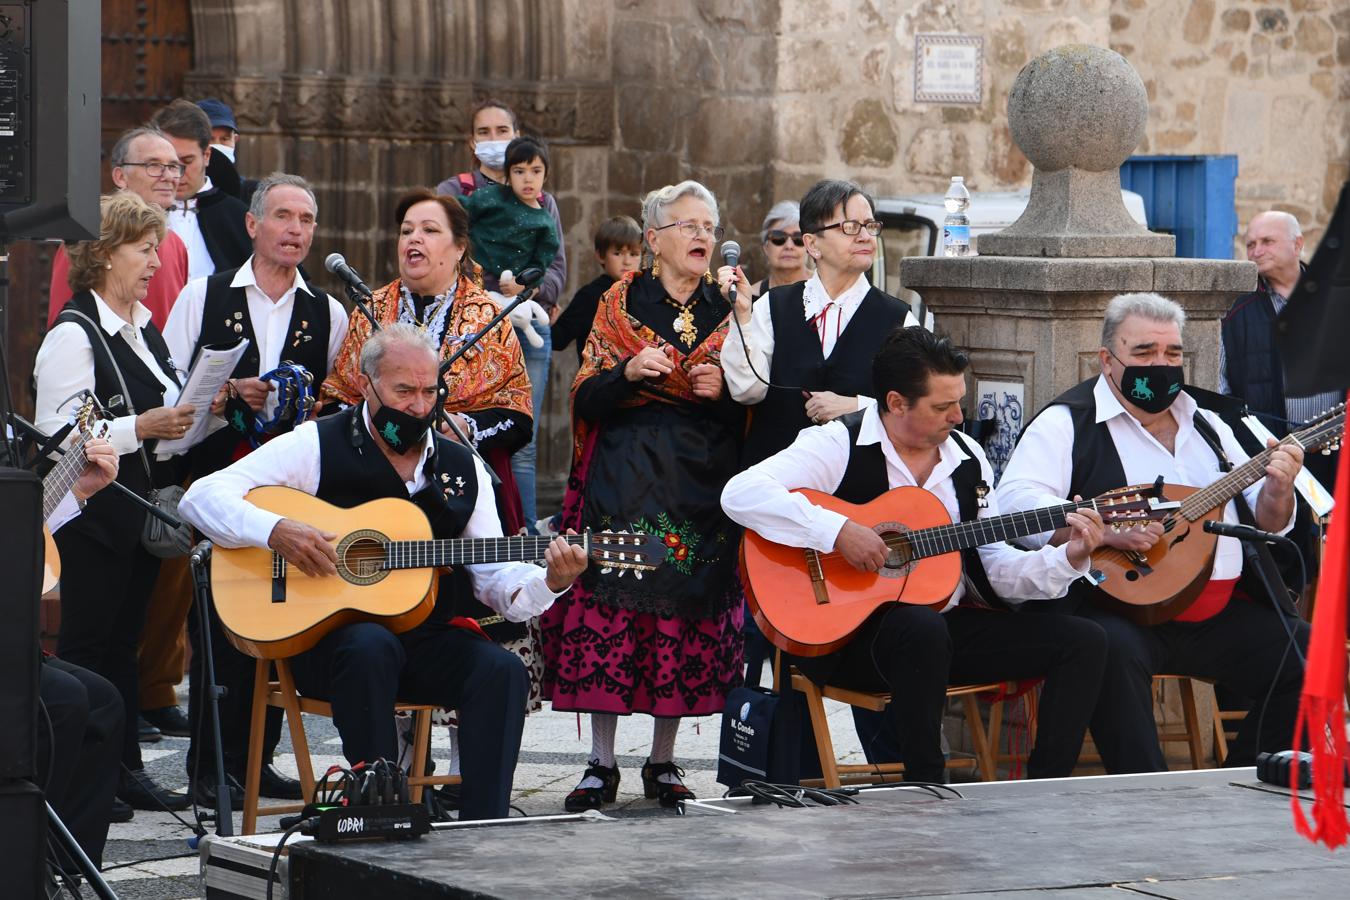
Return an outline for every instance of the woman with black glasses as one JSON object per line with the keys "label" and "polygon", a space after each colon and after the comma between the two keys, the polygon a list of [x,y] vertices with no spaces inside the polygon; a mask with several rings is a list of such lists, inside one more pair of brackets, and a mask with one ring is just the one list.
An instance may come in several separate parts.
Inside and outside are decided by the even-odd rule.
{"label": "woman with black glasses", "polygon": [[851,181],[823,180],[812,187],[800,202],[799,225],[806,251],[817,269],[808,280],[769,289],[766,302],[752,303],[752,290],[741,268],[721,267],[718,277],[724,296],[734,280],[738,289],[734,317],[721,357],[730,397],[755,409],[745,446],[744,466],[752,465],[789,446],[802,428],[825,423],[876,401],[871,396],[871,360],[891,330],[899,325],[919,325],[906,303],[871,286],[867,278],[876,250],[876,237],[882,226],[874,219],[872,199]]}
{"label": "woman with black glasses", "polygon": [[811,274],[807,264],[808,258],[804,249],[804,240],[799,222],[800,216],[799,203],[789,200],[777,203],[770,209],[763,222],[761,230],[761,240],[769,271],[766,277],[753,286],[753,299],[757,299],[775,287],[794,284],[807,280]]}

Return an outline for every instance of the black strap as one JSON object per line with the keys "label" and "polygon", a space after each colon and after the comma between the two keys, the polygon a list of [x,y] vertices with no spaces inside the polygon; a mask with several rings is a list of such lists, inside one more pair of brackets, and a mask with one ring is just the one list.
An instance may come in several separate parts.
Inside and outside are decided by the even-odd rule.
{"label": "black strap", "polygon": [[[100,343],[114,373],[117,377],[127,410],[133,416],[138,415],[123,375],[99,326],[81,311],[72,307],[67,307],[62,314],[69,314],[77,317],[86,323],[85,331],[94,335]],[[152,490],[155,485],[155,479],[144,449],[144,440],[138,444],[138,452],[146,472],[148,485]]]}
{"label": "black strap", "polygon": [[[1295,617],[1299,614],[1293,605],[1288,588],[1268,544],[1264,542],[1241,541],[1244,555],[1257,569],[1256,573],[1264,588],[1273,595],[1272,599],[1286,615]],[[1217,432],[1198,409],[1194,415],[1193,422],[1196,430],[1218,457],[1221,471],[1228,473],[1235,467],[1223,449]],[[1240,523],[1258,528],[1254,513],[1242,492],[1238,492],[1233,499]]]}

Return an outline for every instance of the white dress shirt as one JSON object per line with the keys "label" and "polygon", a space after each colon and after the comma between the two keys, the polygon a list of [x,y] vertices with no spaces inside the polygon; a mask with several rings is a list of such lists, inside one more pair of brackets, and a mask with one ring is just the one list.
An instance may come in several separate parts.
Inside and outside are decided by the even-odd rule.
{"label": "white dress shirt", "polygon": [[[1122,463],[1127,484],[1151,484],[1161,475],[1167,483],[1198,487],[1207,486],[1222,477],[1217,457],[1205,439],[1194,429],[1195,400],[1183,390],[1168,408],[1179,426],[1174,441],[1175,452],[1170,452],[1121,405],[1102,375],[1094,386],[1097,422],[1105,422]],[[1066,500],[1072,473],[1074,434],[1070,409],[1059,404],[1043,411],[1024,432],[1003,473],[996,494],[1002,507],[1013,513]],[[1241,545],[1235,538],[1219,537],[1211,580],[1238,579],[1243,565]],[[1249,460],[1227,424],[1211,411],[1200,411],[1219,436],[1223,450],[1235,467]],[[1264,478],[1243,491],[1254,512]],[[1032,547],[1043,546],[1052,535],[1045,533],[1024,538],[1019,542]],[[1235,523],[1239,521],[1232,501],[1225,506],[1222,520]],[[1293,525],[1293,514],[1279,533],[1286,533]]]}
{"label": "white dress shirt", "polygon": [[81,511],[74,493],[67,492],[48,518],[46,524],[49,531],[54,534],[60,527],[77,517]]}
{"label": "white dress shirt", "polygon": [[[804,429],[791,446],[730,479],[722,494],[722,507],[730,518],[772,542],[830,552],[847,517],[815,505],[792,489],[807,488],[833,494],[843,479],[850,453],[847,428],[836,420],[821,427]],[[1021,551],[1003,542],[979,547],[980,558],[991,585],[1003,601],[1017,603],[1027,599],[1064,597],[1074,579],[1087,573],[1087,567],[1077,571],[1068,561],[1066,547],[1045,548],[1035,553]],[[938,448],[940,457],[924,484],[920,486],[885,432],[877,409],[871,405],[865,412],[857,441],[858,447],[879,443],[886,462],[888,487],[919,486],[940,499],[954,523],[960,521],[959,507],[951,476],[967,455],[952,435]],[[986,484],[993,482],[992,471],[981,449],[974,448]],[[966,592],[963,578],[944,610],[952,608]],[[980,511],[981,518],[1000,514],[992,493],[988,508]],[[869,528],[876,523],[860,522]]]}
{"label": "white dress shirt", "polygon": [[[266,485],[282,485],[314,495],[319,487],[320,449],[317,425],[311,421],[266,443],[228,467],[194,482],[180,502],[179,514],[222,547],[254,546],[266,549],[272,530],[283,517],[256,507],[242,499],[253,488]],[[466,564],[475,596],[511,622],[523,622],[544,612],[562,592],[552,593],[545,584],[546,571],[530,563]],[[502,536],[490,478],[481,462],[474,460],[479,488],[475,506],[461,538],[489,538]],[[427,486],[424,464],[432,451],[432,435],[427,434],[413,481],[405,482],[409,497]],[[368,411],[362,407],[369,442],[374,443]]]}
{"label": "white dress shirt", "polygon": [[[757,404],[765,398],[768,388],[755,373],[769,380],[774,348],[774,330],[769,301],[762,298],[753,305],[751,322],[744,327],[744,344],[741,338],[741,329],[732,321],[721,355],[721,363],[731,398],[743,404]],[[803,314],[806,321],[815,321],[817,333],[821,339],[823,356],[828,359],[833,351],[838,338],[847,327],[857,309],[872,287],[863,274],[836,298],[830,298],[818,274],[814,273],[804,286]],[[903,322],[906,327],[920,324],[908,311]],[[875,398],[859,396],[859,405],[875,405]]]}
{"label": "white dress shirt", "polygon": [[[188,252],[188,280],[208,277],[215,273],[215,263],[211,256],[200,227],[197,208],[197,196],[185,200],[177,201],[167,214],[167,225],[184,243]],[[210,178],[206,177],[198,194],[203,193],[212,189]]]}
{"label": "white dress shirt", "polygon": [[[295,295],[298,290],[314,295],[297,270],[292,284],[278,301],[274,301],[257,285],[252,256],[239,269],[231,282],[231,288],[244,287],[249,318],[258,345],[259,367],[255,377],[276,369],[290,344],[288,330],[293,311]],[[180,293],[165,325],[164,336],[174,358],[184,367],[189,364],[201,333],[207,283],[206,278],[189,281]],[[331,371],[348,329],[348,314],[335,298],[328,296],[329,332],[327,336],[327,367]],[[275,412],[277,393],[272,391],[267,397],[262,414],[269,419]]]}
{"label": "white dress shirt", "polygon": [[[34,373],[37,389],[34,424],[49,435],[65,425],[79,405],[71,399],[80,390],[93,391],[95,386],[94,355],[87,333],[81,325],[73,322],[56,324],[47,334],[36,355]],[[164,407],[177,404],[180,386],[163,372],[140,332],[151,320],[151,312],[138,301],[132,307],[132,324],[118,316],[96,292],[92,292],[98,312],[97,323],[102,329],[109,344],[122,339],[164,387]],[[107,437],[119,456],[134,452],[142,444],[136,435],[134,414],[112,419]],[[73,433],[66,443],[74,439]]]}

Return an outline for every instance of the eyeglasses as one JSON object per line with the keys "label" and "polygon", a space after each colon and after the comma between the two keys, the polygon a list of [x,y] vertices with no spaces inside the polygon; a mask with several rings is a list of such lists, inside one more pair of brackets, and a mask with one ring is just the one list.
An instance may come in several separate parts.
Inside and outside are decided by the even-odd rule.
{"label": "eyeglasses", "polygon": [[653,230],[658,231],[678,226],[680,235],[689,238],[696,238],[706,234],[711,236],[714,243],[720,242],[725,234],[725,230],[721,225],[709,227],[690,220],[681,220],[657,227]]}
{"label": "eyeglasses", "polygon": [[123,162],[120,167],[142,167],[148,176],[156,179],[162,177],[166,171],[176,178],[181,176],[184,167],[177,163],[166,164],[153,162],[143,163]]}
{"label": "eyeglasses", "polygon": [[847,236],[857,236],[861,230],[866,230],[871,236],[877,236],[882,229],[882,224],[874,219],[861,222],[849,219],[821,227],[815,231],[818,233],[833,229],[838,229]]}
{"label": "eyeglasses", "polygon": [[790,238],[796,247],[802,247],[804,244],[803,236],[801,232],[790,234],[781,230],[772,230],[767,233],[766,237],[766,241],[776,246],[784,246]]}

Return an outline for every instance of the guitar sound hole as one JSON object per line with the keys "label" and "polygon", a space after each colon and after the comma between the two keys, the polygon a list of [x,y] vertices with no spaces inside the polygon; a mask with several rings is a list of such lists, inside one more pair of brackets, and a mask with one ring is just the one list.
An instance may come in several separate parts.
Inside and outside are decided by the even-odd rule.
{"label": "guitar sound hole", "polygon": [[388,574],[388,570],[384,568],[386,536],[371,530],[362,530],[349,535],[340,542],[337,548],[339,573],[344,580],[357,585],[368,585],[380,581]]}
{"label": "guitar sound hole", "polygon": [[905,534],[909,529],[897,522],[878,523],[873,529],[887,542],[889,549],[886,564],[876,573],[882,577],[899,578],[907,576],[914,566],[913,549]]}
{"label": "guitar sound hole", "polygon": [[1129,570],[1125,572],[1125,577],[1127,581],[1133,582],[1138,580],[1140,576],[1138,572],[1134,570]]}

